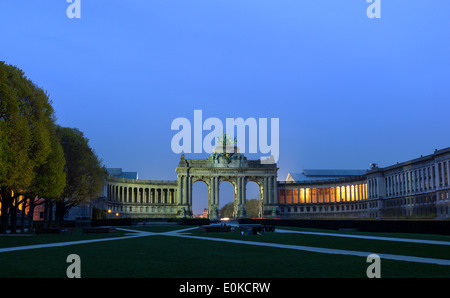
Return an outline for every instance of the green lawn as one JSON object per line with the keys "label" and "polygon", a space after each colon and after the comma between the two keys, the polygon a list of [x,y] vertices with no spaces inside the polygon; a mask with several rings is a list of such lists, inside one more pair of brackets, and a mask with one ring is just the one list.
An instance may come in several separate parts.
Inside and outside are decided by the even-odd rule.
{"label": "green lawn", "polygon": [[[446,259],[450,259],[450,246],[446,245],[439,245],[399,242],[375,240],[325,236],[317,235],[312,235],[284,233],[266,233],[262,235],[247,235],[243,236],[237,231],[229,233],[206,233],[199,231],[193,231],[192,235],[224,238],[273,243],[317,247],[370,252],[373,253],[379,253],[414,256],[420,257]],[[447,236],[436,236],[431,240],[450,241]],[[396,237],[395,235],[381,234],[372,233],[371,236]],[[397,237],[400,238],[406,238],[421,239],[424,237],[414,237],[414,235],[401,235],[405,237]],[[324,232],[328,233],[329,231],[315,231],[320,232]],[[358,233],[361,234],[367,235],[367,233]]]}
{"label": "green lawn", "polygon": [[[278,277],[282,278],[299,277],[347,277],[366,278],[366,270],[369,265],[364,257],[346,256],[316,253],[269,247],[264,247],[158,235],[144,237],[59,247],[0,253],[0,277],[66,277],[67,266],[66,259],[69,254],[78,254],[81,259],[81,277],[156,277],[160,278],[173,277],[232,277],[257,278]],[[191,234],[209,237],[221,237],[244,240],[357,250],[450,259],[449,246],[399,243],[394,242],[293,234],[272,234],[243,236],[236,232],[227,234],[211,234],[194,230]],[[450,277],[450,266],[437,265],[387,260],[381,259],[381,277]],[[84,234],[75,230],[72,234],[54,235],[12,236],[0,236],[0,247],[7,247],[39,243],[47,243],[118,236],[128,233],[119,231],[114,234]],[[140,227],[141,231],[164,232],[185,227]],[[445,235],[434,240],[448,240]],[[129,229],[139,229],[135,227],[125,227]]]}

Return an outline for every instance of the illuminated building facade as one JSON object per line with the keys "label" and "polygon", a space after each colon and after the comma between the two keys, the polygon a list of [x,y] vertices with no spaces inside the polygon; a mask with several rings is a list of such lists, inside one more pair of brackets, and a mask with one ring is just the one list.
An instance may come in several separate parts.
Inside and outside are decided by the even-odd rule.
{"label": "illuminated building facade", "polygon": [[332,170],[305,170],[300,174],[289,174],[285,182],[278,182],[279,196],[279,210],[281,217],[367,217],[367,207],[366,207],[368,195],[366,171]]}
{"label": "illuminated building facade", "polygon": [[120,168],[112,170],[104,186],[104,196],[110,216],[150,218],[192,217],[192,184],[199,181],[208,185],[208,209],[210,218],[218,218],[219,188],[221,182],[228,181],[233,185],[235,200],[235,218],[245,217],[245,190],[248,182],[252,181],[258,184],[260,192],[260,217],[273,218],[345,218],[354,217],[375,218],[408,217],[449,218],[450,201],[449,197],[450,187],[450,147],[441,150],[437,150],[432,154],[383,168],[373,164],[369,170],[304,170],[300,173],[290,173],[284,181],[277,181],[277,164],[267,164],[254,160],[248,160],[241,154],[222,156],[213,153],[207,160],[185,160],[183,154],[176,170],[178,179],[173,181],[138,180],[137,173],[123,173]]}
{"label": "illuminated building facade", "polygon": [[432,154],[408,161],[383,168],[379,168],[375,163],[368,171],[310,170],[305,170],[300,177],[298,174],[289,174],[285,182],[278,182],[279,196],[279,213],[281,217],[320,218],[362,217],[377,218],[407,217],[450,218],[449,212],[450,206],[449,194],[450,190],[450,147],[441,150],[437,150]]}

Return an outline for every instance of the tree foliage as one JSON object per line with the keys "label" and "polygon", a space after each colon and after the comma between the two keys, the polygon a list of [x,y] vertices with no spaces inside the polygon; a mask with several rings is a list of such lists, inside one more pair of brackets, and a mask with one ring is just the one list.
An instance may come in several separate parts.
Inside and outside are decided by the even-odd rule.
{"label": "tree foliage", "polygon": [[8,208],[13,215],[18,204],[17,199],[19,195],[29,193],[32,182],[36,175],[36,169],[45,163],[50,152],[50,134],[48,128],[54,124],[54,112],[47,94],[24,75],[23,71],[13,66],[0,62],[0,135],[2,139],[0,143],[0,160],[3,164],[0,168],[0,185],[2,225],[2,233],[6,228],[8,217]]}
{"label": "tree foliage", "polygon": [[60,197],[56,199],[57,215],[61,221],[63,215],[72,207],[91,199],[97,197],[102,187],[104,179],[106,175],[106,170],[94,150],[89,146],[89,142],[82,132],[75,128],[61,127],[57,125],[56,131],[61,143],[65,158],[65,163],[64,170],[66,177],[66,185]]}
{"label": "tree foliage", "polygon": [[[57,127],[51,100],[46,92],[37,86],[25,76],[24,72],[18,68],[0,61],[0,174],[1,232],[5,233],[8,223],[8,216],[11,215],[12,231],[15,231],[15,217],[17,206],[22,203],[29,202],[31,215],[35,197],[44,198],[48,201],[65,202],[66,197],[70,202],[70,206],[74,206],[87,199],[96,197],[101,187],[105,171],[95,152],[88,146],[88,141],[78,129]],[[19,196],[24,199],[18,201]]]}
{"label": "tree foliage", "polygon": [[[259,216],[259,199],[247,199],[246,202],[246,216],[250,218],[255,218]],[[234,203],[232,202],[223,206],[220,210],[220,216],[223,217],[234,217]]]}

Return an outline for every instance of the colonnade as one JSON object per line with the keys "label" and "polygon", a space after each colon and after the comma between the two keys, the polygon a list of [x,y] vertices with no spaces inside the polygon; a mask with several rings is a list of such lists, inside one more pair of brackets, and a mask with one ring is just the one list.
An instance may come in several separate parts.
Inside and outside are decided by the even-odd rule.
{"label": "colonnade", "polygon": [[109,202],[129,203],[152,204],[174,204],[176,196],[176,187],[166,187],[162,186],[152,187],[143,187],[124,185],[115,184],[107,184],[107,198]]}
{"label": "colonnade", "polygon": [[280,204],[299,204],[322,203],[331,203],[348,202],[365,200],[368,198],[367,193],[367,183],[360,183],[343,185],[329,186],[324,187],[299,185],[290,185],[290,183],[279,183],[279,196]]}

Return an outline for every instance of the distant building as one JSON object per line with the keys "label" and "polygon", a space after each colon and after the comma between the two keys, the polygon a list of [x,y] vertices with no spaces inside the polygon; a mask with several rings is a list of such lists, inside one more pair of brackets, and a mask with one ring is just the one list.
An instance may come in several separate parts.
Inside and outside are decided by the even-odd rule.
{"label": "distant building", "polygon": [[198,214],[193,217],[202,218],[208,218],[208,210],[209,209],[205,208],[204,207],[203,212],[202,214]]}
{"label": "distant building", "polygon": [[[81,204],[73,207],[68,210],[64,217],[64,220],[70,220],[68,221],[86,219],[90,219],[92,215],[92,205],[90,201]],[[36,205],[34,209],[33,218],[34,221],[39,221],[44,220],[45,205],[44,204],[45,199],[40,198],[35,201]],[[53,205],[51,214],[54,221],[56,212],[56,207]],[[92,200],[97,204],[101,199],[100,197],[96,200]]]}
{"label": "distant building", "polygon": [[138,179],[138,173],[136,172],[124,172],[123,173],[122,168],[107,168],[107,171],[108,175],[118,178],[133,179]]}

